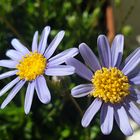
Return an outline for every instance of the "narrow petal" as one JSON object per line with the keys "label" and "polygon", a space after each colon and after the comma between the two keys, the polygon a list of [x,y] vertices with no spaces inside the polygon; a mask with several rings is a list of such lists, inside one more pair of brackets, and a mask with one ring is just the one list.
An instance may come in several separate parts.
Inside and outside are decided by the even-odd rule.
{"label": "narrow petal", "polygon": [[31,82],[29,82],[26,93],[25,98],[24,109],[26,114],[28,114],[30,111],[31,106],[33,98],[35,85],[35,81]]}
{"label": "narrow petal", "polygon": [[132,100],[139,104],[140,104],[140,91],[136,88],[132,88],[131,86],[130,92],[131,92],[129,96],[130,100]]}
{"label": "narrow petal", "polygon": [[[127,75],[128,79],[131,79],[139,75],[140,75],[140,66],[138,64],[133,71],[132,71]],[[124,67],[123,65],[122,69]]]}
{"label": "narrow petal", "polygon": [[49,67],[45,70],[45,74],[49,76],[64,76],[73,74],[75,72],[75,68],[73,66],[63,65],[59,65],[57,66]]}
{"label": "narrow petal", "polygon": [[120,128],[121,131],[127,136],[131,136],[133,133],[133,131],[130,125],[128,117],[126,112],[123,106],[119,105],[115,105],[115,109],[114,107],[115,113],[115,119],[117,123]]}
{"label": "narrow petal", "polygon": [[124,68],[121,70],[123,71],[125,75],[127,75],[132,71],[134,70],[136,66],[140,63],[140,49],[138,49],[136,53],[135,50],[132,54],[134,55],[128,56],[129,58],[125,64]]}
{"label": "narrow petal", "polygon": [[125,59],[125,63],[127,63],[136,53],[140,50],[140,46],[139,48],[137,48]]}
{"label": "narrow petal", "polygon": [[32,52],[33,52],[37,51],[38,41],[38,32],[37,30],[34,34],[32,44]]}
{"label": "narrow petal", "polygon": [[10,89],[18,82],[19,82],[20,79],[18,77],[16,78],[5,86],[0,92],[0,96],[2,96],[4,94]]}
{"label": "narrow petal", "polygon": [[60,31],[52,41],[46,50],[44,56],[48,59],[52,56],[57,47],[63,38],[64,36],[65,31],[64,33],[64,31]]}
{"label": "narrow petal", "polygon": [[122,35],[116,35],[116,36],[113,41],[111,48],[112,60],[112,67],[119,67],[120,64],[122,59],[124,44],[124,36]]}
{"label": "narrow petal", "polygon": [[100,120],[101,126],[101,130],[103,134],[107,135],[111,133],[113,126],[114,111],[114,110],[112,106],[112,105],[104,103],[101,109]]}
{"label": "narrow petal", "polygon": [[14,50],[10,49],[12,50],[8,50],[6,53],[6,57],[7,56],[13,60],[16,61],[20,61],[22,59],[23,55],[23,54],[18,51]]}
{"label": "narrow petal", "polygon": [[131,101],[127,101],[125,105],[124,103],[124,106],[133,120],[138,124],[140,125],[140,111],[138,107]]}
{"label": "narrow petal", "polygon": [[8,95],[4,101],[1,106],[1,109],[5,108],[7,105],[15,96],[23,86],[25,83],[26,82],[22,80],[18,83],[17,84]]}
{"label": "narrow petal", "polygon": [[69,49],[68,49],[51,58],[49,59],[48,66],[52,66],[61,64],[65,62],[68,58],[76,56],[78,53],[78,49],[76,48],[71,48]]}
{"label": "narrow petal", "polygon": [[22,44],[21,43],[18,39],[13,39],[11,43],[14,48],[18,51],[25,55],[26,54],[30,53],[29,52],[29,50]]}
{"label": "narrow petal", "polygon": [[91,84],[83,84],[79,85],[73,88],[71,91],[72,96],[76,98],[83,97],[88,95],[92,92],[93,88],[93,85]]}
{"label": "narrow petal", "polygon": [[82,43],[79,45],[79,49],[80,53],[82,56],[85,62],[94,72],[99,69],[101,69],[100,63],[99,62],[97,58],[90,48],[84,43]]}
{"label": "narrow petal", "polygon": [[46,104],[50,102],[51,98],[50,92],[47,86],[45,78],[43,76],[39,76],[36,80],[36,88],[35,86],[39,100],[43,103]]}
{"label": "narrow petal", "polygon": [[0,80],[3,79],[7,78],[8,77],[12,76],[16,74],[18,70],[11,70],[13,71],[9,71],[2,74],[0,74]]}
{"label": "narrow petal", "polygon": [[18,62],[11,60],[0,60],[0,66],[8,68],[16,68],[16,66],[18,63]]}
{"label": "narrow petal", "polygon": [[138,75],[134,77],[130,79],[129,78],[130,83],[134,85],[140,85],[140,75]]}
{"label": "narrow petal", "polygon": [[109,43],[107,38],[105,37],[107,36],[101,35],[100,35],[97,40],[98,50],[100,58],[101,58],[102,66],[106,67],[110,67],[111,65],[111,51]]}
{"label": "narrow petal", "polygon": [[97,98],[96,98],[89,107],[85,113],[83,117],[81,122],[83,127],[87,127],[88,126],[95,115],[99,110],[102,104],[102,101]]}
{"label": "narrow petal", "polygon": [[47,42],[48,37],[50,32],[50,27],[48,26],[46,26],[43,31],[41,37],[38,48],[38,52],[42,54],[43,54],[46,48]]}
{"label": "narrow petal", "polygon": [[82,63],[76,59],[75,58],[71,58],[66,61],[67,64],[72,66],[75,67],[75,73],[79,75],[80,77],[84,77],[83,78],[88,80],[91,81],[93,74],[91,70],[89,69]]}

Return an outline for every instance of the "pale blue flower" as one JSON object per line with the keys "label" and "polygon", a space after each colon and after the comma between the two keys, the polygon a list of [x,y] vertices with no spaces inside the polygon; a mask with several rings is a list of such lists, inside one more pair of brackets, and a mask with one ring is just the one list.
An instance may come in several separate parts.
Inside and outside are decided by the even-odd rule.
{"label": "pale blue flower", "polygon": [[[131,54],[125,59],[124,63],[121,64],[123,52],[124,44],[124,39],[123,35],[117,35],[113,41],[111,48],[107,39],[105,35],[99,35],[97,42],[100,61],[97,58],[90,48],[84,43],[79,45],[79,50],[82,57],[84,59],[85,65],[75,58],[71,58],[67,60],[67,64],[75,67],[76,74],[90,82],[87,84],[82,84],[73,88],[71,92],[72,96],[76,98],[87,96],[94,96],[95,98],[85,113],[83,117],[81,122],[83,127],[87,127],[91,122],[96,113],[101,109],[100,118],[101,130],[104,134],[108,134],[112,131],[114,119],[114,117],[120,129],[124,134],[128,136],[133,134],[133,131],[130,125],[129,121],[129,117],[133,119],[136,123],[140,125],[140,111],[134,102],[140,103],[140,91],[136,87],[136,85],[140,85],[140,76],[138,66],[140,62],[140,48],[138,48]],[[130,87],[125,89],[119,85],[122,90],[127,91],[129,95],[125,96],[118,102],[116,101],[116,97],[120,94],[119,87],[117,89],[113,89],[114,87],[110,85],[113,84],[117,87],[119,83],[119,77],[117,83],[112,83],[113,80],[109,78],[105,81],[102,78],[98,80],[96,74],[100,77],[103,72],[103,67],[108,73],[104,76],[108,76],[108,74],[111,74],[111,69],[116,69],[122,74],[124,74],[123,78],[126,80],[128,79],[128,83],[122,83],[125,85]],[[98,86],[98,92],[100,89],[104,90],[105,94],[101,95],[103,93],[98,93],[96,85],[92,84],[95,82]],[[115,91],[111,93],[116,93],[116,95],[110,98],[112,95],[107,91],[113,90]],[[104,83],[110,82],[112,84],[101,85],[97,84],[102,83],[102,79]],[[96,97],[95,92],[100,95],[96,99],[95,95]],[[95,76],[97,81],[94,81]],[[109,97],[111,101],[108,101]],[[117,98],[121,97],[121,95]]]}
{"label": "pale blue flower", "polygon": [[[64,31],[60,31],[51,42],[48,46],[47,42],[50,31],[50,27],[46,26],[43,31],[41,35],[41,37],[39,43],[38,42],[38,31],[36,31],[33,37],[32,46],[30,51],[22,44],[21,44],[19,40],[15,39],[13,39],[11,43],[14,48],[15,49],[8,50],[6,54],[10,59],[11,60],[0,60],[0,66],[8,68],[12,69],[11,70],[0,75],[0,79],[2,79],[7,78],[12,76],[16,76],[16,78],[6,85],[0,92],[0,96],[4,95],[9,89],[13,88],[7,97],[4,101],[1,106],[2,109],[11,101],[27,81],[28,85],[25,97],[25,101],[24,108],[26,114],[28,114],[30,110],[35,90],[40,101],[45,104],[49,103],[51,99],[50,91],[49,91],[44,75],[51,76],[63,76],[70,75],[74,73],[74,67],[65,65],[63,64],[69,57],[73,57],[78,54],[78,49],[76,48],[72,48],[64,51],[52,57],[51,57],[54,53],[57,47],[63,38],[64,36]],[[25,62],[25,58],[32,58],[30,59],[35,60],[31,63],[26,59],[26,65],[25,63],[20,66],[21,62]],[[38,60],[34,58],[39,58]],[[19,67],[21,68],[16,68]],[[28,69],[25,68],[27,67]]]}

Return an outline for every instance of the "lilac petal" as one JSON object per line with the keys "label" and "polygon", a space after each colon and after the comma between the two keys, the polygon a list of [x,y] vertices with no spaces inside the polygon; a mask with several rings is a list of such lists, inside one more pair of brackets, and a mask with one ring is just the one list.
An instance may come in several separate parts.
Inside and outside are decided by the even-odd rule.
{"label": "lilac petal", "polygon": [[138,107],[131,101],[128,101],[128,103],[127,101],[125,105],[124,103],[124,106],[132,118],[136,123],[140,125],[140,111]]}
{"label": "lilac petal", "polygon": [[130,83],[134,85],[140,85],[140,75],[138,75],[134,77],[130,79],[129,78]]}
{"label": "lilac petal", "polygon": [[18,82],[19,82],[20,79],[18,77],[16,78],[5,86],[0,92],[0,96],[2,96],[4,94],[11,88]]}
{"label": "lilac petal", "polygon": [[33,98],[35,85],[35,81],[31,81],[33,82],[29,82],[26,93],[24,107],[25,112],[27,115],[30,111],[31,106]]}
{"label": "lilac petal", "polygon": [[116,35],[116,36],[113,41],[111,48],[112,60],[112,67],[119,67],[120,64],[122,59],[124,44],[124,36],[122,35]]}
{"label": "lilac petal", "polygon": [[99,110],[102,104],[102,101],[97,98],[96,98],[89,107],[86,111],[83,117],[81,122],[83,127],[87,127],[88,126],[95,115]]}
{"label": "lilac petal", "polygon": [[50,102],[51,98],[50,92],[47,86],[46,81],[44,77],[45,76],[39,76],[36,80],[36,88],[35,86],[39,100],[43,103],[46,104]]}
{"label": "lilac petal", "polygon": [[80,77],[84,77],[82,78],[89,80],[90,82],[93,76],[93,74],[91,70],[89,69],[82,63],[78,60],[74,58],[71,58],[67,60],[66,63],[67,64],[72,66],[75,67],[75,73],[79,75]]}
{"label": "lilac petal", "polygon": [[111,51],[109,43],[107,38],[105,37],[107,36],[101,35],[100,35],[97,40],[98,49],[99,55],[101,59],[102,65],[104,67],[110,67],[111,65]]}
{"label": "lilac petal", "polygon": [[72,96],[77,98],[82,97],[89,95],[92,91],[93,89],[93,85],[91,84],[83,84],[79,85],[73,88],[71,91]]}
{"label": "lilac petal", "polygon": [[127,136],[129,136],[133,134],[133,131],[130,125],[129,121],[128,116],[123,106],[119,105],[115,105],[114,109],[115,111],[115,119],[117,123],[120,128],[121,131]]}
{"label": "lilac petal", "polygon": [[47,42],[48,37],[50,32],[50,27],[48,26],[46,26],[43,31],[41,37],[38,48],[38,52],[42,54],[43,54],[46,48]]}
{"label": "lilac petal", "polygon": [[140,50],[140,46],[139,48],[137,48],[125,59],[125,63],[127,63],[136,53]]}
{"label": "lilac petal", "polygon": [[34,34],[32,44],[32,52],[33,52],[37,51],[38,41],[38,32],[37,30]]}
{"label": "lilac petal", "polygon": [[18,52],[20,51],[12,50],[13,49],[9,50],[6,52],[6,56],[7,56],[13,60],[16,61],[20,61],[21,60],[23,56],[22,53]]}
{"label": "lilac petal", "polygon": [[80,53],[82,56],[85,62],[94,72],[99,69],[101,69],[100,63],[99,62],[97,58],[90,48],[84,43],[81,43],[79,46]]}
{"label": "lilac petal", "polygon": [[30,52],[23,44],[22,45],[18,39],[13,39],[11,43],[14,48],[18,51],[25,55],[26,54],[28,54]]}
{"label": "lilac petal", "polygon": [[46,50],[44,56],[48,59],[52,56],[57,47],[63,38],[64,36],[65,31],[64,33],[64,31],[60,31],[55,37],[50,44]]}
{"label": "lilac petal", "polygon": [[[140,75],[140,66],[138,64],[133,71],[132,71],[127,75],[128,79],[131,79],[139,75]],[[122,69],[124,67],[123,65]]]}
{"label": "lilac petal", "polygon": [[75,68],[71,66],[65,65],[59,65],[57,66],[49,67],[45,70],[45,74],[49,76],[61,76],[70,75],[74,73],[75,72]]}
{"label": "lilac petal", "polygon": [[48,66],[52,66],[61,64],[65,62],[68,58],[73,57],[78,54],[78,49],[76,48],[71,48],[69,49],[68,49],[51,58],[49,59]]}
{"label": "lilac petal", "polygon": [[130,94],[129,99],[134,101],[139,104],[140,104],[140,95],[138,94]]}
{"label": "lilac petal", "polygon": [[123,67],[122,72],[124,72],[125,75],[127,75],[132,71],[133,71],[135,67],[139,64],[140,60],[140,48],[136,53],[134,50],[133,55],[129,56],[129,58],[125,64],[124,69]]}
{"label": "lilac petal", "polygon": [[103,134],[107,135],[111,133],[113,126],[114,111],[114,110],[112,106],[112,105],[104,103],[101,109],[100,120],[101,126],[101,130]]}
{"label": "lilac petal", "polygon": [[18,62],[11,60],[0,60],[0,66],[8,68],[16,68],[16,66],[18,63]]}
{"label": "lilac petal", "polygon": [[1,109],[5,108],[5,107],[15,96],[23,86],[24,85],[26,81],[21,80],[18,84],[17,82],[17,84],[8,95],[6,99],[4,101],[1,106]]}
{"label": "lilac petal", "polygon": [[4,79],[11,76],[15,75],[18,71],[19,70],[11,70],[13,71],[9,71],[2,74],[0,74],[0,79]]}
{"label": "lilac petal", "polygon": [[140,101],[140,91],[138,89],[134,88],[131,87],[130,92],[131,92],[129,98],[134,101],[138,103],[139,105]]}

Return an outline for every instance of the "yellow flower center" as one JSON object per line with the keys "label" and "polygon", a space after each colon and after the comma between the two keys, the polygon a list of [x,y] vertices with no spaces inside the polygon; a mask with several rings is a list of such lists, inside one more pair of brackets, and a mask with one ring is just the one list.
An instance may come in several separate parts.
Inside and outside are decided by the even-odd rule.
{"label": "yellow flower center", "polygon": [[126,76],[118,69],[116,67],[106,68],[103,67],[101,70],[97,70],[95,73],[95,74],[92,79],[92,83],[94,87],[94,89],[92,93],[91,92],[91,96],[100,98],[101,99],[105,102],[109,102],[114,104],[115,103],[120,103],[124,98],[125,97],[130,94],[129,87],[130,89],[129,80],[128,82],[128,77]]}
{"label": "yellow flower center", "polygon": [[36,52],[30,52],[30,53],[23,57],[20,61],[18,65],[16,66],[19,71],[18,70],[17,75],[21,78],[19,79],[24,79],[29,81],[33,80],[38,76],[43,74],[46,67],[46,59],[43,55]]}

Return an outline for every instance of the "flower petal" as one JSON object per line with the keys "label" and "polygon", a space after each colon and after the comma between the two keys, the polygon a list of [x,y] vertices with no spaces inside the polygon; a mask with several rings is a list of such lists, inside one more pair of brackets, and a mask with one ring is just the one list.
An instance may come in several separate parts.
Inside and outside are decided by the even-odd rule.
{"label": "flower petal", "polygon": [[125,59],[125,63],[127,63],[136,53],[140,50],[140,46],[139,48],[137,48]]}
{"label": "flower petal", "polygon": [[67,64],[72,66],[75,67],[75,73],[79,75],[80,77],[84,77],[83,78],[88,80],[91,81],[93,74],[90,69],[89,69],[82,63],[78,60],[74,58],[71,58],[67,60],[66,63]]}
{"label": "flower petal", "polygon": [[13,60],[16,61],[20,61],[22,59],[23,55],[23,54],[18,51],[14,50],[10,49],[12,50],[8,50],[6,53],[6,57],[7,56]]}
{"label": "flower petal", "polygon": [[8,95],[4,101],[1,106],[1,109],[5,108],[5,107],[15,96],[23,86],[24,85],[26,81],[21,80],[18,84],[17,82],[17,84]]}
{"label": "flower petal", "polygon": [[115,105],[114,109],[115,111],[115,119],[118,125],[119,126],[121,131],[127,136],[129,136],[133,134],[133,131],[130,125],[128,117],[126,112],[123,106],[119,105]]}
{"label": "flower petal", "polygon": [[48,26],[46,26],[43,31],[41,35],[41,37],[38,48],[38,52],[42,54],[43,54],[46,48],[47,42],[48,37],[50,32],[50,27]]}
{"label": "flower petal", "polygon": [[134,77],[130,79],[129,78],[129,82],[134,85],[140,85],[140,75],[138,75]]}
{"label": "flower petal", "polygon": [[65,62],[68,58],[73,57],[78,54],[78,49],[76,48],[71,48],[69,49],[68,49],[51,58],[49,59],[48,66],[52,66],[61,64]]}
{"label": "flower petal", "polygon": [[26,93],[24,107],[25,112],[27,115],[30,111],[31,106],[33,98],[35,85],[35,81],[31,81],[33,82],[29,82]]}
{"label": "flower petal", "polygon": [[50,44],[46,50],[44,56],[48,59],[52,56],[57,47],[63,38],[64,36],[65,31],[64,33],[64,31],[60,31],[55,37]]}
{"label": "flower petal", "polygon": [[101,109],[100,120],[101,126],[101,130],[103,134],[107,135],[111,133],[113,126],[114,111],[114,110],[112,106],[112,105],[104,103]]}
{"label": "flower petal", "polygon": [[81,43],[79,46],[80,53],[82,56],[85,62],[94,72],[99,69],[101,69],[100,63],[99,62],[97,58],[90,48],[84,43]]}
{"label": "flower petal", "polygon": [[47,86],[46,81],[44,77],[45,76],[39,76],[36,80],[36,88],[35,86],[39,100],[43,103],[46,104],[50,102],[51,98],[50,92]]}
{"label": "flower petal", "polygon": [[131,86],[130,92],[131,92],[129,96],[127,96],[131,99],[129,100],[132,100],[138,103],[139,105],[140,103],[140,91],[136,88],[132,88]]}
{"label": "flower petal", "polygon": [[2,96],[4,94],[11,88],[18,82],[21,80],[17,77],[18,78],[16,78],[5,86],[0,92],[0,96]]}
{"label": "flower petal", "polygon": [[88,95],[92,92],[93,88],[93,85],[91,84],[83,84],[79,85],[73,88],[71,91],[72,96],[76,98],[83,97]]}
{"label": "flower petal", "polygon": [[49,67],[45,70],[45,74],[49,76],[61,76],[70,75],[74,73],[75,72],[75,68],[71,66],[65,65],[59,65],[57,66]]}
{"label": "flower petal", "polygon": [[7,78],[8,77],[12,76],[16,74],[18,70],[11,70],[13,71],[9,71],[2,74],[0,74],[0,80],[3,79]]}
{"label": "flower petal", "polygon": [[38,41],[38,32],[37,30],[34,34],[32,44],[32,52],[33,52],[37,51]]}
{"label": "flower petal", "polygon": [[111,51],[109,43],[107,38],[105,37],[107,36],[101,35],[100,35],[97,40],[98,49],[99,55],[101,59],[102,65],[104,67],[108,67],[108,69],[111,65]]}
{"label": "flower petal", "polygon": [[30,52],[23,44],[22,45],[18,39],[13,39],[11,42],[12,46],[18,51],[25,55],[26,54],[28,54]]}
{"label": "flower petal", "polygon": [[0,60],[0,66],[8,68],[16,68],[16,66],[18,63],[18,62],[11,60]]}
{"label": "flower petal", "polygon": [[102,101],[97,98],[96,98],[89,107],[86,111],[83,117],[81,122],[83,127],[87,127],[88,126],[95,115],[99,110],[102,104]]}
{"label": "flower petal", "polygon": [[124,44],[124,36],[122,35],[116,35],[116,36],[113,41],[111,48],[112,60],[112,67],[119,67],[120,64],[122,59]]}
{"label": "flower petal", "polygon": [[125,60],[127,60],[125,63],[125,65],[123,69],[121,70],[123,71],[125,75],[127,75],[132,71],[133,71],[136,66],[140,63],[140,49],[138,49],[135,53],[135,51],[131,54],[134,54],[127,57],[129,58]]}
{"label": "flower petal", "polygon": [[132,118],[136,123],[140,125],[140,111],[138,107],[131,101],[127,101],[125,105],[124,103],[124,106]]}

